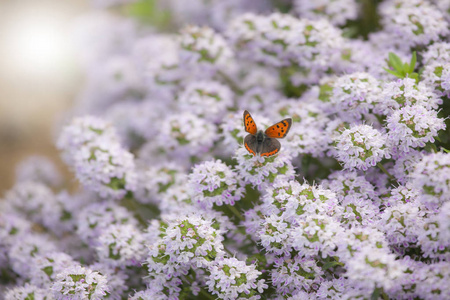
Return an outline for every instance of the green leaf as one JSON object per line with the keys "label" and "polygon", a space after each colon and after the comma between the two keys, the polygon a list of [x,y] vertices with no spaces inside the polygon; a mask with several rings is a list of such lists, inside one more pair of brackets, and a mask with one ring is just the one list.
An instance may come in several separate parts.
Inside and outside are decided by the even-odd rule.
{"label": "green leaf", "polygon": [[446,153],[450,153],[450,150],[447,149],[443,147],[440,148],[446,152]]}
{"label": "green leaf", "polygon": [[389,55],[389,63],[394,69],[395,70],[400,73],[403,71],[403,64],[401,60],[397,55],[392,52],[390,52]]}
{"label": "green leaf", "polygon": [[413,73],[414,71],[415,66],[417,61],[416,51],[414,51],[410,62],[409,67],[408,73]]}
{"label": "green leaf", "polygon": [[419,74],[417,73],[411,73],[410,75],[409,73],[409,78],[415,79],[416,83],[418,83],[419,79]]}
{"label": "green leaf", "polygon": [[341,262],[337,261],[328,261],[330,262],[326,262],[323,267],[324,270],[327,270],[335,266],[342,265],[344,265]]}
{"label": "green leaf", "polygon": [[380,296],[380,290],[379,288],[375,288],[375,289],[372,294],[370,299],[373,300],[378,300]]}
{"label": "green leaf", "polygon": [[386,68],[383,68],[385,71],[395,76],[400,78],[404,78],[404,76],[396,71],[391,70]]}

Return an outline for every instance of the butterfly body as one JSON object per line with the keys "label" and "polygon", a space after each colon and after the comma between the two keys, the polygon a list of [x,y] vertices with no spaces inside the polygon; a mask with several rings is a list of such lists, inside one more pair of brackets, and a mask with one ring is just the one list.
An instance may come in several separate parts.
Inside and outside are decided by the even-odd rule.
{"label": "butterfly body", "polygon": [[288,118],[281,121],[271,126],[264,131],[260,130],[257,130],[256,124],[248,111],[244,111],[244,122],[245,130],[250,133],[245,137],[244,141],[244,145],[247,150],[248,151],[255,156],[271,156],[277,154],[281,148],[281,145],[277,138],[284,138],[287,134],[290,128],[292,123],[292,119]]}

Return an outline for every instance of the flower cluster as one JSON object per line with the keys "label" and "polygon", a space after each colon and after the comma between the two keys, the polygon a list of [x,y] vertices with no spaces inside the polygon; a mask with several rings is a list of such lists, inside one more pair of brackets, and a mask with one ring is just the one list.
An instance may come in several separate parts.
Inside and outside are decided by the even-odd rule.
{"label": "flower cluster", "polygon": [[[51,160],[35,155],[18,164],[15,184],[0,200],[0,299],[132,299],[136,300],[165,299],[450,299],[450,130],[450,57],[448,1],[398,0],[369,1],[343,0],[214,0],[204,1],[92,0],[96,11],[78,21],[76,33],[82,65],[87,77],[73,107],[58,124],[56,145],[80,186],[72,187],[65,181]],[[289,117],[292,121],[285,138],[271,138],[269,127]],[[250,144],[254,131],[244,127],[243,112],[248,109],[263,139]],[[251,154],[252,145],[273,155]]]}

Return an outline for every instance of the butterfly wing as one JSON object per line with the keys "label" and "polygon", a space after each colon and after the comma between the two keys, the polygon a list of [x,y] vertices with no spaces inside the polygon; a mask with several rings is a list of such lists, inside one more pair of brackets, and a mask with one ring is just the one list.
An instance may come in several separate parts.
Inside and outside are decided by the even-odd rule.
{"label": "butterfly wing", "polygon": [[291,118],[287,118],[273,125],[266,129],[265,134],[270,138],[284,138],[287,134],[292,124],[292,120]]}
{"label": "butterfly wing", "polygon": [[243,116],[245,131],[253,135],[256,135],[257,131],[257,127],[252,117],[248,111],[246,110],[245,109]]}
{"label": "butterfly wing", "polygon": [[262,146],[260,155],[263,156],[271,156],[277,154],[281,148],[281,144],[277,139],[273,138],[266,138],[263,143]]}
{"label": "butterfly wing", "polygon": [[257,150],[257,141],[255,136],[251,134],[250,134],[246,136],[244,140],[244,145],[248,152],[255,156],[256,156]]}

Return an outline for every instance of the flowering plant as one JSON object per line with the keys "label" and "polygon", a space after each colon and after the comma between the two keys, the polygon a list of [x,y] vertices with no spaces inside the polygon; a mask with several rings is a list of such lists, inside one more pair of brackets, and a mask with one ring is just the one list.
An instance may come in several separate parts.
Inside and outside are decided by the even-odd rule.
{"label": "flowering plant", "polygon": [[[450,123],[450,84],[449,1],[385,0],[378,4],[376,15],[381,24],[364,27],[372,18],[361,2],[355,0],[287,1],[216,1],[92,0],[94,6],[103,8],[80,21],[76,34],[87,81],[59,132],[56,145],[81,186],[69,194],[50,160],[35,156],[21,163],[17,169],[17,182],[0,203],[0,297],[7,299],[311,299],[450,299]],[[243,144],[247,134],[241,113],[251,111],[261,130],[285,118],[292,118],[291,128],[276,155],[266,157],[250,152]],[[165,12],[170,18],[156,17],[155,7]],[[179,26],[178,34],[163,33]]]}

